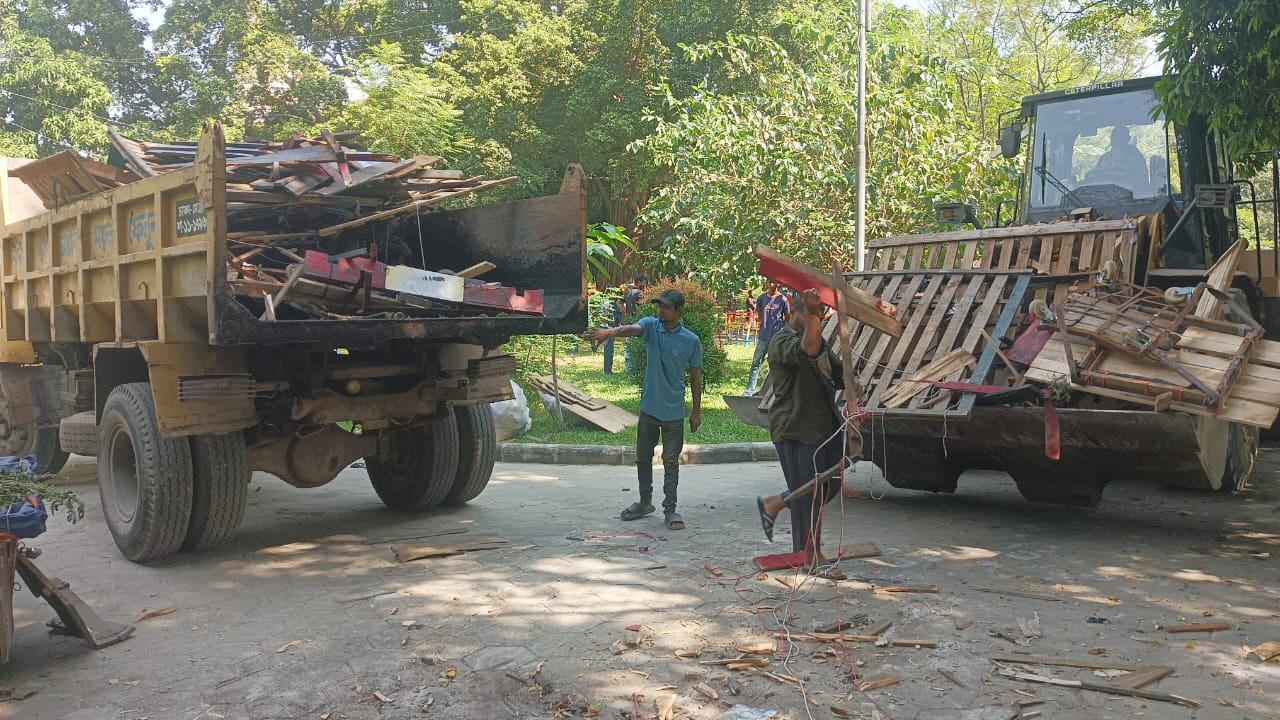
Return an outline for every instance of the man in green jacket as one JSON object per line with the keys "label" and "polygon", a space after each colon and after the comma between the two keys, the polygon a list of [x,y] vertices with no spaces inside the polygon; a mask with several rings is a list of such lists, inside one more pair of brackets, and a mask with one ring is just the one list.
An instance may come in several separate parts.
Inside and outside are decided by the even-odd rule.
{"label": "man in green jacket", "polygon": [[821,554],[821,508],[841,491],[841,479],[838,471],[811,491],[791,498],[790,493],[842,460],[844,446],[841,420],[835,407],[836,379],[842,377],[839,361],[822,336],[823,307],[816,290],[810,289],[801,293],[801,302],[794,307],[787,327],[778,333],[769,345],[768,356],[775,395],[769,414],[770,433],[778,454],[789,491],[778,495],[756,498],[766,536],[771,542],[774,520],[783,507],[789,507],[792,521],[793,551],[806,553],[806,565],[810,572],[838,579],[839,570],[823,567],[828,560]]}

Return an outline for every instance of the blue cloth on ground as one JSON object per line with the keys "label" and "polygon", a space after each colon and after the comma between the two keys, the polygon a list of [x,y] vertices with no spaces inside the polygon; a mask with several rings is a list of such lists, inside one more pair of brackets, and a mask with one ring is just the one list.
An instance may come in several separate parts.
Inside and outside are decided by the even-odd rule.
{"label": "blue cloth on ground", "polygon": [[[37,498],[37,504],[33,504],[30,500],[14,503],[0,510],[0,532],[9,532],[21,538],[33,538],[45,532],[48,514],[44,503]],[[43,469],[35,457],[0,456],[0,473],[23,473],[33,475],[41,474]]]}

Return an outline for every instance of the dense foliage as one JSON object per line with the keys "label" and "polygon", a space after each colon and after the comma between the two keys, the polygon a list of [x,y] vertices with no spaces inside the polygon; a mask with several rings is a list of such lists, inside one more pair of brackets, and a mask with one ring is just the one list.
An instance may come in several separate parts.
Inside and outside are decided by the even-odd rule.
{"label": "dense foliage", "polygon": [[[737,289],[750,273],[749,246],[764,241],[811,259],[837,257],[852,266],[854,121],[853,3],[840,0],[451,0],[427,3],[371,0],[0,0],[0,154],[46,155],[70,146],[102,157],[107,151],[106,127],[150,139],[192,138],[207,117],[221,120],[230,140],[274,137],[326,127],[363,130],[375,150],[444,155],[451,166],[478,173],[521,177],[506,193],[525,196],[555,191],[567,162],[581,162],[588,177],[589,221],[611,223],[637,242],[639,253],[623,245],[610,248],[629,272],[642,260],[664,273],[692,277],[718,292]],[[1011,196],[1015,167],[991,155],[998,118],[1025,94],[1140,74],[1150,61],[1145,33],[1169,29],[1158,47],[1169,69],[1181,74],[1160,87],[1172,115],[1204,110],[1241,148],[1274,144],[1280,139],[1277,83],[1279,4],[1264,0],[926,0],[924,11],[877,2],[870,37],[869,237],[932,228],[934,202],[975,200],[987,222],[997,201]],[[600,249],[598,259],[615,280],[623,275]]]}
{"label": "dense foliage", "polygon": [[[658,307],[650,301],[668,289],[677,289],[684,294],[686,303],[681,322],[701,340],[703,352],[703,381],[705,385],[717,384],[725,372],[727,359],[726,351],[719,342],[718,334],[724,329],[724,317],[722,309],[714,297],[706,288],[688,279],[652,283],[646,289],[634,315],[626,318],[626,322],[633,323],[646,316],[657,316]],[[632,375],[638,382],[643,380],[646,359],[645,347],[642,338],[634,337],[626,339],[626,348],[632,358]]]}

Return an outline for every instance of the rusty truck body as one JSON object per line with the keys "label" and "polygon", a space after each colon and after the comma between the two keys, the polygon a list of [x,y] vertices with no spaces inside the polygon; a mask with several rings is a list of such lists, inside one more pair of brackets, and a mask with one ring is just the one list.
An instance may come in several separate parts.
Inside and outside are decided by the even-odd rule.
{"label": "rusty truck body", "polygon": [[0,232],[0,387],[3,391],[0,440],[5,454],[35,454],[46,467],[58,468],[68,453],[96,455],[103,510],[116,543],[127,558],[140,562],[215,546],[233,535],[242,517],[251,472],[266,471],[301,489],[325,485],[356,459],[365,458],[373,488],[390,509],[412,511],[471,500],[485,488],[497,449],[488,403],[510,397],[509,376],[515,361],[499,349],[513,335],[577,332],[584,328],[584,195],[580,170],[572,165],[559,194],[421,215],[412,223],[370,223],[350,240],[356,248],[372,233],[386,243],[398,233],[414,233],[407,247],[423,249],[417,266],[460,268],[487,260],[496,267],[487,279],[543,292],[544,310],[537,315],[454,312],[430,317],[262,320],[234,296],[228,282],[226,162],[221,128],[206,126],[191,166],[142,179],[3,226]]}

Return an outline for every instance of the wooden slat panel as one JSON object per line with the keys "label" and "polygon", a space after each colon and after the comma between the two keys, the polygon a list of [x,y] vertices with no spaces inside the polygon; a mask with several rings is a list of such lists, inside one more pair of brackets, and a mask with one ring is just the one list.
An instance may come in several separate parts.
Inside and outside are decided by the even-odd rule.
{"label": "wooden slat panel", "polygon": [[[873,374],[882,370],[881,366],[891,349],[896,343],[897,339],[881,332],[879,338],[867,356],[867,363],[863,368],[862,373],[859,378],[859,384],[867,387]],[[906,288],[896,305],[899,321],[907,317],[907,311],[924,277],[920,274],[912,274],[907,277]]]}
{"label": "wooden slat panel", "polygon": [[956,275],[946,279],[946,285],[935,306],[931,311],[928,323],[925,327],[917,344],[903,369],[903,374],[909,376],[922,366],[925,354],[932,348],[948,309],[962,284],[964,276]]}
{"label": "wooden slat panel", "polygon": [[[1069,235],[1061,238],[1058,249],[1058,256],[1053,270],[1054,274],[1063,275],[1069,274],[1072,270],[1073,253],[1075,248],[1075,236]],[[1060,304],[1065,301],[1070,285],[1069,281],[1057,282],[1054,291],[1054,305]]]}
{"label": "wooden slat panel", "polygon": [[944,282],[944,278],[940,276],[932,276],[920,299],[911,301],[915,308],[888,358],[884,364],[889,367],[881,372],[874,387],[870,389],[867,405],[873,407],[878,405],[881,394],[888,388],[891,381],[896,380],[903,366],[903,361],[914,348],[919,330],[927,323],[933,301]]}
{"label": "wooden slat panel", "polygon": [[[989,276],[978,275],[970,276],[964,290],[956,304],[956,309],[934,351],[921,361],[927,364],[942,357],[956,347],[955,343],[966,324],[976,298],[980,296],[989,281]],[[925,394],[913,398],[909,406],[913,408],[919,408],[925,400]]]}

